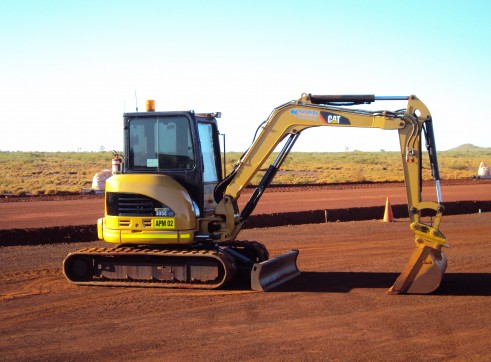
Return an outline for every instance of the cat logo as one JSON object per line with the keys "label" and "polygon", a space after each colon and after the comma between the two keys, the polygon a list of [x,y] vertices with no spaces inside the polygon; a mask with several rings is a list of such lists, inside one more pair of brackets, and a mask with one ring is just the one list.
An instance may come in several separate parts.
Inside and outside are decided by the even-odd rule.
{"label": "cat logo", "polygon": [[322,119],[327,123],[325,124],[334,124],[347,125],[351,124],[349,119],[343,116],[333,113],[321,111],[321,115]]}
{"label": "cat logo", "polygon": [[327,118],[327,122],[331,124],[332,123],[334,123],[339,124],[339,123],[341,116],[337,115],[329,115]]}

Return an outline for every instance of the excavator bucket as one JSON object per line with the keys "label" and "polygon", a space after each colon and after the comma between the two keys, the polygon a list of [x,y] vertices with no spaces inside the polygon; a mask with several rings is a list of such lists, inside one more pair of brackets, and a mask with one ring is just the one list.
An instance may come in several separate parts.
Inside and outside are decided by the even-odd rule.
{"label": "excavator bucket", "polygon": [[251,273],[251,289],[259,291],[267,291],[296,277],[300,274],[296,263],[299,252],[298,250],[293,250],[290,252],[279,256],[260,263],[255,263],[252,268]]}
{"label": "excavator bucket", "polygon": [[439,249],[435,249],[427,246],[422,246],[415,249],[408,263],[403,271],[389,290],[387,294],[425,294],[430,293],[438,288],[442,279],[447,266],[447,260],[444,254]]}

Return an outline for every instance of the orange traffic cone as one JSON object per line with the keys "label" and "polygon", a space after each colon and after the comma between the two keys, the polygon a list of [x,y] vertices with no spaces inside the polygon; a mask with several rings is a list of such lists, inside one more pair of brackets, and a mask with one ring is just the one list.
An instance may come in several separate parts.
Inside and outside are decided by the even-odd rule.
{"label": "orange traffic cone", "polygon": [[389,197],[387,197],[385,209],[383,220],[383,222],[392,222],[394,221],[391,204],[390,203]]}

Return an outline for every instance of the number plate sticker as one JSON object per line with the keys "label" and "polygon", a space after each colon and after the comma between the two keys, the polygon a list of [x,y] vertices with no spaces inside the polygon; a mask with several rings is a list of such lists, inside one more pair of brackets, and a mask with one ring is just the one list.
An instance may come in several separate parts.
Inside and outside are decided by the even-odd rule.
{"label": "number plate sticker", "polygon": [[154,218],[153,221],[153,228],[156,229],[162,229],[173,230],[175,227],[175,218]]}

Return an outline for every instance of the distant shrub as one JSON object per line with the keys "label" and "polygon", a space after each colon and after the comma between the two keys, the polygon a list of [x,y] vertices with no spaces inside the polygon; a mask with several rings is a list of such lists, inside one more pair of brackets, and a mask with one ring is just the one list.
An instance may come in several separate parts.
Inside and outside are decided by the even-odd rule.
{"label": "distant shrub", "polygon": [[[76,193],[91,187],[93,177],[97,172],[111,167],[112,152],[0,152],[0,163],[2,170],[0,177],[0,194],[40,194],[53,195],[64,192]],[[402,169],[401,156],[399,152],[352,152],[321,153],[311,152],[293,152],[286,159],[272,183],[279,184],[290,184],[313,183],[321,184],[370,181],[374,182],[395,181],[404,181],[404,175]],[[438,153],[441,177],[445,179],[470,178],[476,175],[480,162],[491,164],[491,149],[476,150],[467,151],[447,151]],[[250,182],[254,185],[258,184],[269,165],[273,163],[279,153],[274,152]],[[231,172],[234,164],[242,157],[242,152],[228,152],[226,156],[227,163],[226,168],[227,174]],[[423,155],[423,180],[431,179],[431,172],[427,156]]]}

